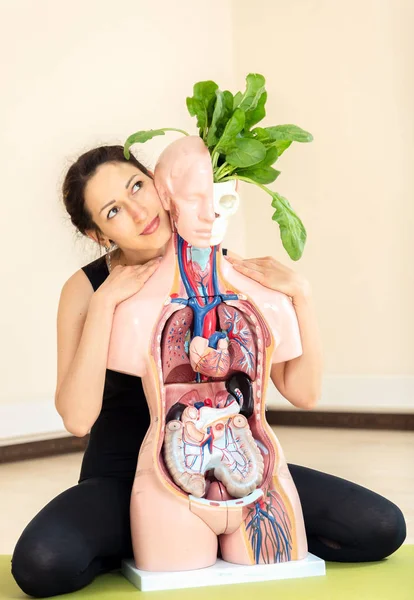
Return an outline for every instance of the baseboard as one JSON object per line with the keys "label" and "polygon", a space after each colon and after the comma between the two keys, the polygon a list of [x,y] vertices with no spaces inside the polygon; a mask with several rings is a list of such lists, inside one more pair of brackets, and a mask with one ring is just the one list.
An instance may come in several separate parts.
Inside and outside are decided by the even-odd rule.
{"label": "baseboard", "polygon": [[18,401],[0,402],[0,447],[23,443],[34,442],[45,440],[54,440],[61,437],[67,437],[72,436],[65,429],[61,417],[57,412],[52,399],[42,400],[35,399],[29,400],[23,401]]}
{"label": "baseboard", "polygon": [[82,438],[69,435],[68,436],[51,439],[35,441],[31,441],[17,444],[5,445],[0,447],[0,464],[36,458],[49,457],[61,454],[84,451],[88,443],[89,435]]}
{"label": "baseboard", "polygon": [[[322,396],[315,410],[307,411],[295,409],[270,383],[267,398],[267,418],[270,424],[282,426],[327,427],[336,427],[369,429],[414,430],[414,376],[379,376],[327,375],[323,381]],[[23,402],[0,402],[0,462],[6,462],[82,450],[86,447],[88,436],[82,439],[73,437],[64,429],[62,421],[51,400],[43,401],[27,400]]]}
{"label": "baseboard", "polygon": [[341,412],[337,411],[329,412],[318,411],[278,410],[271,409],[267,411],[266,416],[268,423],[273,426],[288,426],[301,427],[361,429],[391,430],[406,431],[414,431],[414,413],[385,413]]}
{"label": "baseboard", "polygon": [[[361,413],[414,414],[414,376],[326,375],[323,380],[322,396],[316,408],[319,412]],[[23,401],[7,401],[0,397],[0,446],[71,436],[63,427],[62,419],[58,414],[51,399],[40,401],[36,399],[27,399]],[[305,413],[295,408],[280,394],[270,382],[266,402],[269,410]]]}
{"label": "baseboard", "polygon": [[[414,376],[391,375],[387,376],[367,375],[325,375],[323,379],[322,393],[316,409],[322,412],[365,413],[378,413],[401,414],[414,413]],[[267,400],[268,409],[289,411],[296,410],[277,390],[274,386],[270,385],[268,389]]]}
{"label": "baseboard", "polygon": [[[357,413],[309,411],[281,411],[270,409],[265,413],[269,425],[281,427],[285,426],[327,428],[379,429],[387,430],[414,431],[414,413],[403,414],[379,413]],[[47,457],[74,452],[84,451],[88,443],[89,435],[80,438],[69,436],[46,440],[32,441],[16,444],[0,446],[0,464],[36,458]]]}

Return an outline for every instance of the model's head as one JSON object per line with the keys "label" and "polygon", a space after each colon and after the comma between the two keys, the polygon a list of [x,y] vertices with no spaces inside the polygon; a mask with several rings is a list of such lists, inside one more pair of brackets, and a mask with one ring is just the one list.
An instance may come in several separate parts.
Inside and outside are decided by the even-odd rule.
{"label": "model's head", "polygon": [[213,194],[213,172],[210,154],[202,139],[198,136],[186,136],[170,144],[162,153],[157,162],[154,173],[154,182],[165,210],[170,211],[174,227],[183,239],[197,247],[208,247],[211,243],[213,226],[216,216],[214,209]]}
{"label": "model's head", "polygon": [[63,195],[64,203],[72,222],[79,231],[104,247],[115,242],[120,249],[132,252],[154,250],[164,247],[171,235],[170,218],[159,198],[151,173],[133,156],[128,160],[124,157],[123,146],[100,146],[83,154],[68,170],[63,185]]}

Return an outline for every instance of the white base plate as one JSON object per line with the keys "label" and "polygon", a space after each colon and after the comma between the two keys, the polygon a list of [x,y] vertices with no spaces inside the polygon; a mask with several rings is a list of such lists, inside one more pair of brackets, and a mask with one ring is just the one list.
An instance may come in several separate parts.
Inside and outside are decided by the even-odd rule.
{"label": "white base plate", "polygon": [[142,591],[149,591],[178,589],[253,582],[319,576],[325,575],[325,561],[309,553],[303,560],[266,565],[238,565],[218,559],[213,566],[196,570],[168,572],[153,572],[136,569],[134,559],[122,560],[122,574],[136,587]]}

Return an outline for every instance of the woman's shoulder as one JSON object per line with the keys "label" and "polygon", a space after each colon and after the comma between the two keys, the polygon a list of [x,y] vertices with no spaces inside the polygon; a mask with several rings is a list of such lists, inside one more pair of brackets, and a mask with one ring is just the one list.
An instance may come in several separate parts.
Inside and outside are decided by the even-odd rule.
{"label": "woman's shoulder", "polygon": [[68,296],[87,294],[89,297],[100,286],[109,274],[105,259],[105,255],[104,255],[85,265],[72,274],[64,284],[62,290],[62,295]]}
{"label": "woman's shoulder", "polygon": [[108,277],[109,273],[106,261],[105,254],[97,259],[83,266],[81,270],[86,276],[89,280],[95,292],[99,287],[105,280]]}
{"label": "woman's shoulder", "polygon": [[106,256],[105,254],[90,262],[80,268],[84,271],[93,270],[98,270],[104,268],[106,268]]}

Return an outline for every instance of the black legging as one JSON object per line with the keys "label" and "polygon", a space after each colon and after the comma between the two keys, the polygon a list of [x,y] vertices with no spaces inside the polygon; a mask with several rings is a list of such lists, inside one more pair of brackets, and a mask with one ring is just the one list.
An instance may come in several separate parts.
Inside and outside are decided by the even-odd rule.
{"label": "black legging", "polygon": [[[49,503],[26,527],[16,545],[12,560],[12,574],[24,593],[37,597],[51,596],[75,591],[90,583],[99,574],[120,567],[121,559],[132,556],[129,513],[131,482],[113,478],[90,478],[63,492]],[[353,562],[380,560],[394,552],[404,541],[406,534],[404,517],[397,506],[375,493],[349,481],[297,465],[288,465],[298,490],[302,506],[310,552],[328,561]]]}

